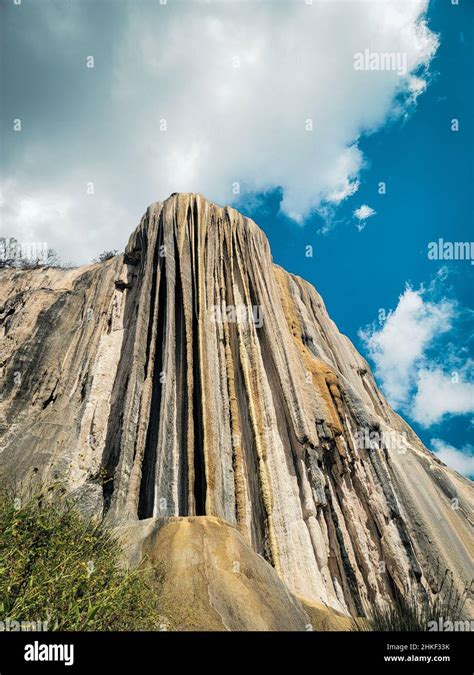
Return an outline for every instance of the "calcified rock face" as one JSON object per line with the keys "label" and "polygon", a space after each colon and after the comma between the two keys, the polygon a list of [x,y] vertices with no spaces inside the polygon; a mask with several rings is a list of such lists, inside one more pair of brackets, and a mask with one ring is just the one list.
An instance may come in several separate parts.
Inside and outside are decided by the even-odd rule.
{"label": "calcified rock face", "polygon": [[128,243],[125,254],[101,264],[70,270],[4,271],[0,273],[0,362],[3,386],[0,407],[0,468],[3,482],[14,482],[19,490],[35,481],[65,480],[89,512],[105,512],[113,525],[153,518],[215,516],[236,527],[248,546],[267,560],[293,593],[349,613],[363,615],[369,606],[413,589],[430,592],[434,568],[451,570],[459,586],[471,577],[470,482],[442,465],[389,406],[376,386],[367,363],[328,317],[321,297],[312,286],[273,264],[267,239],[257,225],[231,208],[220,208],[198,195],[172,195],[166,202],[151,205]]}

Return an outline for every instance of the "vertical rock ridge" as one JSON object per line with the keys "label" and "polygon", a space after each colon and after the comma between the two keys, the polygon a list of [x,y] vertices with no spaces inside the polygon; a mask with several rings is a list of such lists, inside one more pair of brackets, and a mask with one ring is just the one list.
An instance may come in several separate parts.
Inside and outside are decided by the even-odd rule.
{"label": "vertical rock ridge", "polygon": [[[112,524],[148,519],[201,516],[221,518],[237,528],[250,546],[267,560],[294,593],[356,615],[407,592],[433,593],[430,578],[435,562],[452,570],[458,588],[469,579],[471,565],[469,540],[472,517],[472,484],[441,464],[388,405],[376,386],[368,364],[333,324],[316,289],[273,264],[267,238],[255,224],[230,207],[221,208],[194,194],[174,194],[162,204],[152,204],[131,236],[124,255],[98,265],[70,271],[0,271],[0,366],[3,386],[0,401],[0,479],[29,485],[35,481],[64,480],[94,513],[104,511]],[[402,434],[406,442],[402,450],[387,447],[383,433]],[[375,435],[368,445],[359,440]],[[461,508],[452,509],[454,498]]]}

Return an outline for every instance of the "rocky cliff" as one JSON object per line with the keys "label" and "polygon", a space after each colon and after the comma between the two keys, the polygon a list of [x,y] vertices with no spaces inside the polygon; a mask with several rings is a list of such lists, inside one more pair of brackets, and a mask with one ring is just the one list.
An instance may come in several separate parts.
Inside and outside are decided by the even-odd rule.
{"label": "rocky cliff", "polygon": [[75,269],[4,270],[0,272],[0,480],[21,492],[54,480],[65,481],[85,511],[101,514],[137,541],[150,531],[203,521],[201,539],[220,522],[227,541],[229,524],[245,550],[258,554],[290,592],[346,614],[365,615],[368,608],[409,592],[433,593],[435,569],[449,569],[460,587],[472,577],[472,484],[439,462],[387,403],[375,383],[367,363],[330,319],[321,298],[313,286],[273,264],[267,238],[254,222],[228,207],[222,209],[196,194],[175,194],[164,202],[151,205],[129,240],[125,253],[103,263]]}

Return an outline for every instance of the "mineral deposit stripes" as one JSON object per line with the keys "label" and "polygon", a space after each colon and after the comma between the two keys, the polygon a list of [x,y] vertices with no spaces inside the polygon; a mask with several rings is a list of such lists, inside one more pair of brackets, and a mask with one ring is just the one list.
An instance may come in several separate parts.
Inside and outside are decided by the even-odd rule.
{"label": "mineral deposit stripes", "polygon": [[[226,520],[257,554],[264,557],[293,593],[347,613],[361,613],[399,597],[430,593],[429,572],[438,558],[442,569],[451,569],[457,587],[462,588],[471,574],[472,561],[468,552],[470,483],[440,463],[385,401],[365,361],[329,318],[321,297],[310,284],[272,264],[268,242],[257,225],[230,208],[223,209],[195,194],[179,194],[152,205],[131,238],[124,255],[79,270],[2,270],[0,290],[5,308],[17,307],[20,296],[22,312],[6,310],[7,339],[0,343],[6,386],[2,407],[0,479],[7,484],[18,472],[35,480],[68,480],[89,513],[106,513],[110,524],[129,523],[136,542],[155,518],[179,517],[183,533],[215,517],[218,531]],[[12,386],[15,371],[21,374],[21,386]],[[87,308],[93,308],[92,320],[86,320]]]}

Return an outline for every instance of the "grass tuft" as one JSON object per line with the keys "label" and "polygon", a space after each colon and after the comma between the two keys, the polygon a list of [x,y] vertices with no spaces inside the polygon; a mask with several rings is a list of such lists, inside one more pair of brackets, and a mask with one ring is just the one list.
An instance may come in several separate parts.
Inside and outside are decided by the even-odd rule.
{"label": "grass tuft", "polygon": [[413,591],[405,597],[400,596],[391,603],[383,607],[375,606],[366,619],[358,619],[353,621],[353,630],[357,631],[406,632],[424,632],[429,630],[430,622],[441,620],[459,621],[463,619],[464,610],[466,601],[470,594],[470,590],[467,586],[461,593],[454,582],[450,571],[446,570],[435,587],[433,597],[426,594],[421,595]]}
{"label": "grass tuft", "polygon": [[123,568],[123,553],[118,543],[100,521],[92,520],[86,521],[77,511],[73,502],[67,500],[58,488],[41,495],[29,498],[26,502],[0,495],[0,620],[27,622],[47,621],[47,630],[88,631],[156,630],[160,628],[161,618],[156,598],[157,572],[143,563],[132,571]]}

